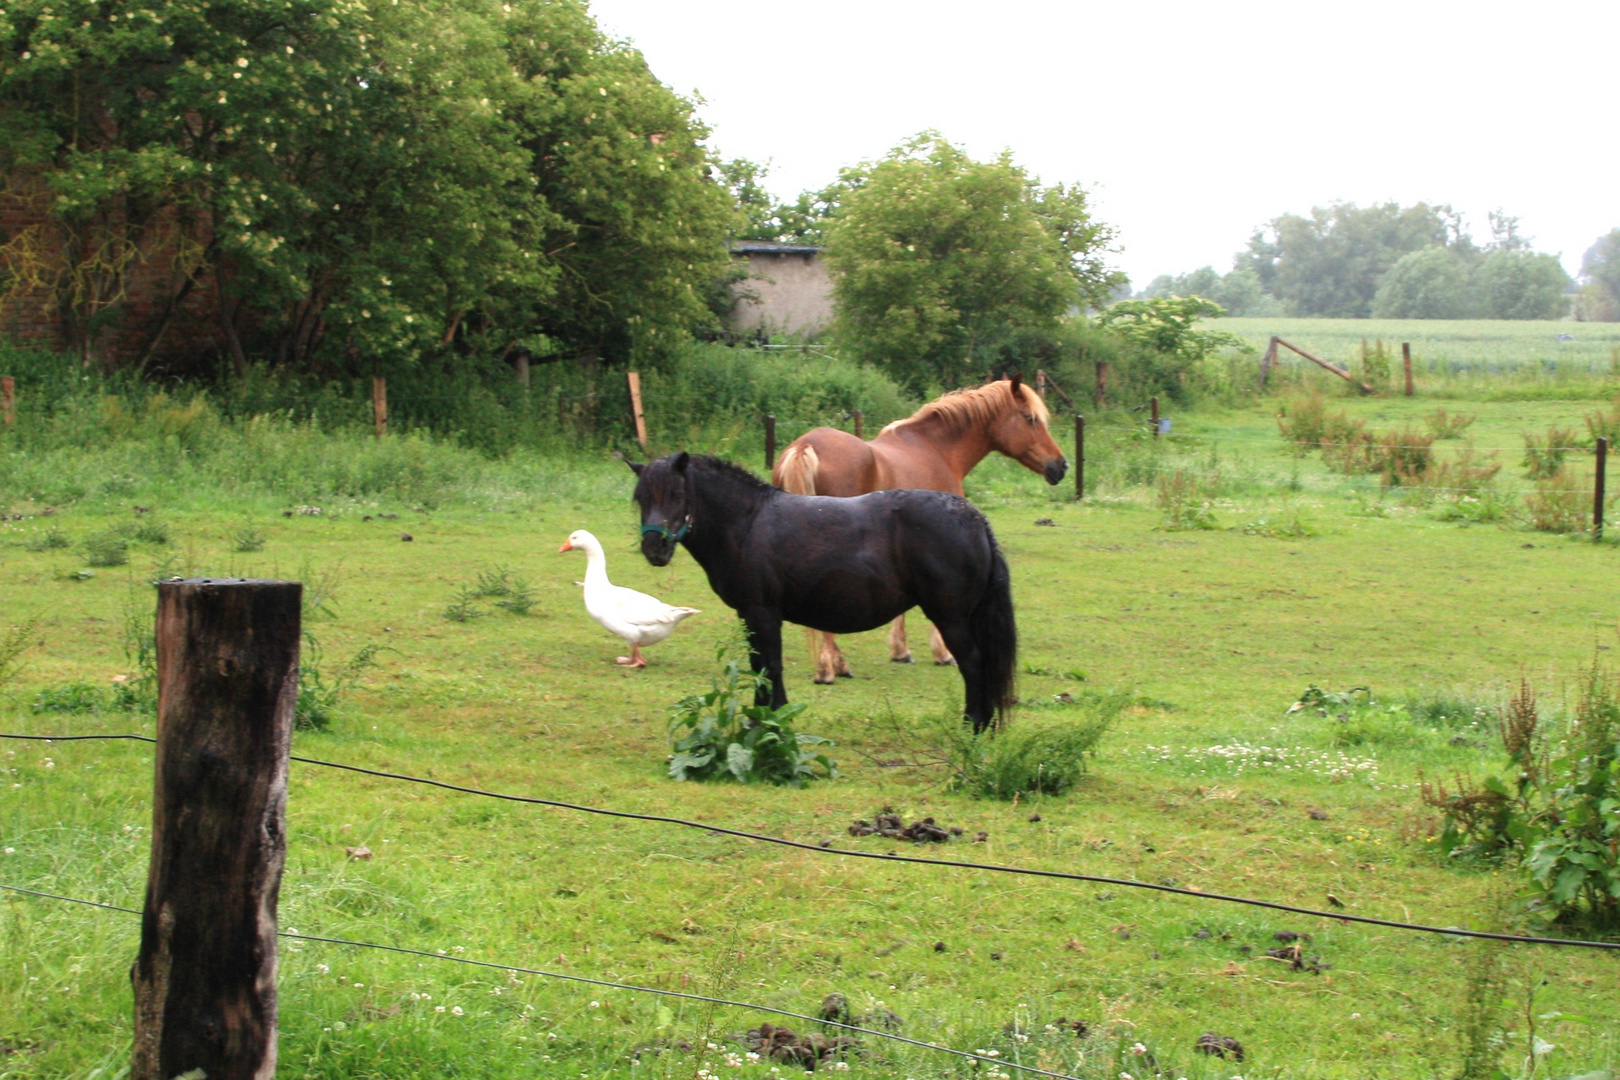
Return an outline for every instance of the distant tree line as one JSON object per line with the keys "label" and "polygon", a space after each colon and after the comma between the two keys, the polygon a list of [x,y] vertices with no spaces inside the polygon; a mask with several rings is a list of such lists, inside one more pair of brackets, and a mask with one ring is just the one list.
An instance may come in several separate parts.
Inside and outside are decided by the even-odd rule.
{"label": "distant tree line", "polygon": [[1571,296],[1573,283],[1555,255],[1536,252],[1521,234],[1518,219],[1499,211],[1489,214],[1490,240],[1481,244],[1470,235],[1459,214],[1447,205],[1385,203],[1366,207],[1341,203],[1313,209],[1310,215],[1284,214],[1257,231],[1225,275],[1208,266],[1178,276],[1162,275],[1145,287],[1144,297],[1200,296],[1217,301],[1232,315],[1358,318],[1424,318],[1559,319],[1574,313],[1583,318],[1620,318],[1620,289],[1603,283],[1620,275],[1608,268],[1620,260],[1620,229],[1604,238],[1589,252],[1581,275],[1588,283],[1578,296]]}

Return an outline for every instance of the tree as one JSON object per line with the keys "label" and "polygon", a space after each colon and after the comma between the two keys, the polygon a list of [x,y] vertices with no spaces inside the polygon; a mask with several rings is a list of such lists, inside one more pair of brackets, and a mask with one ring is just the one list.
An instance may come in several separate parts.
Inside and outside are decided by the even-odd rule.
{"label": "tree", "polygon": [[1558,319],[1569,313],[1569,303],[1564,294],[1572,282],[1556,255],[1530,252],[1527,244],[1520,246],[1496,246],[1486,252],[1473,269],[1472,284],[1481,317],[1493,319]]}
{"label": "tree", "polygon": [[1326,208],[1314,207],[1309,218],[1287,213],[1270,222],[1270,233],[1258,229],[1246,250],[1235,256],[1235,267],[1252,270],[1266,291],[1283,302],[1292,315],[1357,318],[1369,315],[1382,275],[1405,255],[1430,246],[1472,248],[1458,217],[1449,206],[1420,203],[1404,208],[1394,203],[1365,207],[1341,202]]}
{"label": "tree", "polygon": [[839,335],[853,353],[888,366],[898,380],[917,390],[967,381],[995,364],[1000,348],[1018,334],[1055,332],[1059,318],[1072,308],[1101,300],[1119,278],[1101,262],[1113,230],[1091,219],[1083,190],[1076,186],[1043,188],[1004,153],[993,162],[976,162],[937,133],[925,132],[902,144],[884,158],[845,172],[828,202],[835,206],[824,225],[827,262],[834,276]]}
{"label": "tree", "polygon": [[1583,281],[1580,299],[1581,317],[1589,321],[1620,321],[1620,228],[1616,228],[1600,238],[1584,253],[1580,275]]}
{"label": "tree", "polygon": [[1474,306],[1470,291],[1469,268],[1455,251],[1447,247],[1434,246],[1405,255],[1383,275],[1373,302],[1371,314],[1378,318],[1435,319],[1457,319],[1471,317]]}
{"label": "tree", "polygon": [[17,286],[49,286],[88,357],[102,325],[118,320],[127,277],[142,261],[169,260],[174,281],[169,311],[197,289],[215,293],[220,330],[240,364],[253,346],[285,363],[341,371],[356,363],[404,362],[480,336],[497,343],[540,332],[582,350],[622,356],[711,318],[696,289],[723,264],[730,198],[707,174],[711,163],[689,103],[656,82],[637,52],[603,38],[580,0],[494,6],[474,0],[410,0],[374,5],[336,0],[26,0],[0,8],[0,174],[29,179],[44,190],[47,219],[0,248],[0,266]]}

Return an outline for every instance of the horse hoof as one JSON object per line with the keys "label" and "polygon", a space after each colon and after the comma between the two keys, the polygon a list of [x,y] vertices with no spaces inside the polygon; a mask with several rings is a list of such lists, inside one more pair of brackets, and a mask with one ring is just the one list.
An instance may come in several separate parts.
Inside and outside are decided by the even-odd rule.
{"label": "horse hoof", "polygon": [[828,677],[824,678],[818,675],[813,678],[813,683],[819,685],[834,685],[837,680],[833,677]]}
{"label": "horse hoof", "polygon": [[853,673],[848,670],[844,670],[836,673],[836,677],[840,678],[853,679]]}
{"label": "horse hoof", "polygon": [[957,662],[954,657],[935,661],[935,666],[956,666]]}
{"label": "horse hoof", "polygon": [[891,657],[891,662],[901,664],[912,664],[916,661],[909,655],[902,657]]}

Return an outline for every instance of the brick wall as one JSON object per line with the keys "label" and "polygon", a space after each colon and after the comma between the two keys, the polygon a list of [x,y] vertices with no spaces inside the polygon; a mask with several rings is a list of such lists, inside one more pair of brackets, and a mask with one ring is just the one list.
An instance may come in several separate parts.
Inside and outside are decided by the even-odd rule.
{"label": "brick wall", "polygon": [[[176,265],[176,221],[171,214],[149,233],[150,239],[126,271],[124,294],[115,318],[98,333],[91,352],[105,365],[111,368],[135,359],[158,326],[171,298],[184,283],[183,270]],[[0,187],[0,243],[16,244],[26,234],[35,238],[34,249],[47,259],[46,278],[58,273],[66,266],[63,235],[51,226],[46,212],[50,196],[36,178],[14,175]],[[0,336],[50,347],[66,347],[72,339],[53,288],[13,286],[0,293]],[[155,360],[183,360],[211,354],[224,346],[218,325],[214,283],[211,274],[192,288],[154,353]],[[7,270],[5,254],[0,251],[0,272]]]}

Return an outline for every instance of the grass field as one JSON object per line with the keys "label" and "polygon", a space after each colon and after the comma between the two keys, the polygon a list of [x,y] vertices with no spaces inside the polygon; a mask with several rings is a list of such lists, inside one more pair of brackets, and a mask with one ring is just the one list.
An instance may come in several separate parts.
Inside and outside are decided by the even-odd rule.
{"label": "grass field", "polygon": [[[673,783],[663,776],[669,706],[709,684],[732,621],[688,555],[657,571],[636,554],[630,472],[602,458],[488,460],[426,444],[381,455],[366,442],[259,446],[259,468],[234,485],[200,452],[145,471],[154,447],[53,458],[29,484],[71,476],[83,494],[44,515],[46,503],[0,490],[0,628],[39,618],[24,670],[0,692],[0,731],[45,733],[152,732],[151,717],[112,704],[113,678],[133,671],[125,644],[151,610],[155,574],[296,576],[313,592],[307,615],[326,679],[367,644],[383,650],[325,732],[299,732],[294,753],[501,791],[684,819],[844,848],[1063,870],[1449,927],[1519,926],[1514,875],[1439,858],[1419,781],[1501,768],[1490,715],[1522,676],[1553,715],[1568,711],[1580,672],[1614,654],[1620,597],[1614,545],[1529,531],[1518,519],[1442,521],[1438,504],[1335,472],[1277,438],[1278,402],[1176,416],[1173,436],[1156,444],[1100,422],[1085,503],[998,459],[971,476],[968,493],[990,516],[1013,570],[1021,638],[1020,727],[1071,724],[1111,691],[1131,700],[1074,793],[1006,804],[950,793],[936,756],[961,699],[954,670],[888,664],[878,631],[844,640],[857,678],[817,688],[805,650],[789,636],[789,697],[811,704],[797,726],[833,738],[842,779],[795,790]],[[1360,1078],[1458,1076],[1469,1044],[1488,1044],[1508,1077],[1570,1077],[1620,1068],[1620,971],[1609,953],[1484,944],[1131,889],[864,860],[767,846],[696,830],[522,806],[295,764],[289,798],[291,847],[280,909],[283,928],[814,1013],[826,993],[845,993],[856,1012],[893,1011],[907,1036],[1079,1076]],[[292,942],[281,957],[281,1076],[325,1077],[773,1076],[793,1068],[748,1060],[733,1035],[781,1017],[370,950]],[[152,752],[134,743],[0,744],[0,882],[138,908],[145,880]],[[0,1077],[115,1077],[128,1061],[133,916],[10,895],[0,904]],[[584,561],[555,548],[576,527],[604,538],[613,580],[703,610],[632,674],[611,663],[619,645],[585,617],[576,585]],[[1478,416],[1468,436],[1516,462],[1524,432],[1579,423],[1590,401],[1452,402]],[[884,1077],[997,1076],[997,1069],[867,1037],[849,1072]],[[461,590],[497,567],[528,579],[533,611],[445,619]],[[846,831],[884,808],[962,828],[963,837],[926,849]],[[1367,685],[1385,706],[1352,724],[1288,707],[1312,684],[1334,692]],[[1163,476],[1193,474],[1212,529],[1166,531]],[[287,459],[323,476],[347,460],[379,477],[360,495],[271,479]],[[1436,401],[1345,399],[1342,406],[1379,427],[1420,420]],[[85,574],[88,538],[111,531],[131,538],[128,565]],[[1281,932],[1308,934],[1301,969],[1267,955]],[[1204,1032],[1241,1040],[1243,1063],[1195,1053]]]}

